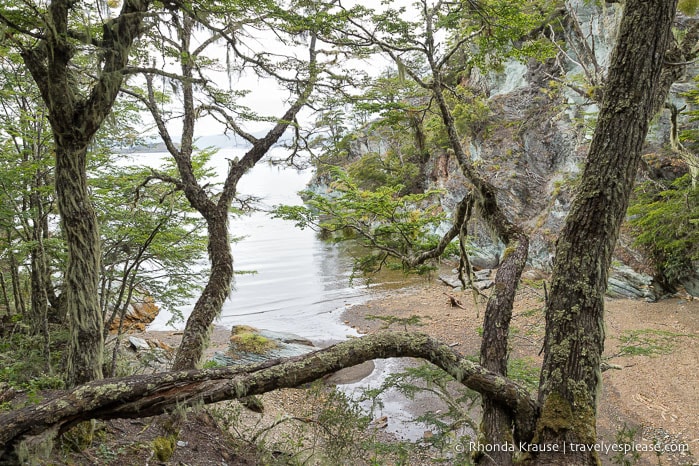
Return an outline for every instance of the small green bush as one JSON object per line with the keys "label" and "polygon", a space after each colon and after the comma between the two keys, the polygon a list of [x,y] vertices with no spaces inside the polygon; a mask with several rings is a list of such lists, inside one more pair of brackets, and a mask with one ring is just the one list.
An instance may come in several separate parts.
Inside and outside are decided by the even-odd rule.
{"label": "small green bush", "polygon": [[641,185],[636,189],[635,200],[629,209],[630,222],[635,238],[635,243],[647,251],[652,260],[658,274],[668,285],[673,286],[682,280],[693,275],[692,261],[699,260],[699,188],[692,188],[689,174],[677,179],[666,189],[659,189],[657,185],[649,182]]}

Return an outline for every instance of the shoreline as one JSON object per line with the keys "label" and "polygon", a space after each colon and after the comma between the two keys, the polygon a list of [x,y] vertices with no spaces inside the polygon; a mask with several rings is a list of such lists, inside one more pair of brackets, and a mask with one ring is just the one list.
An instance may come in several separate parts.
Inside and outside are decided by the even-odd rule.
{"label": "shoreline", "polygon": [[[626,427],[638,429],[639,441],[672,443],[686,442],[695,453],[699,453],[699,374],[695,362],[699,360],[699,345],[693,344],[699,337],[699,300],[688,301],[677,298],[670,298],[655,303],[607,298],[605,302],[607,335],[605,357],[612,356],[611,363],[622,366],[623,370],[610,370],[603,373],[603,385],[598,406],[598,436],[600,441],[613,442],[616,434]],[[479,333],[485,307],[484,303],[476,307],[470,292],[456,291],[434,280],[414,283],[405,288],[381,291],[365,302],[348,307],[340,314],[340,322],[364,334],[379,331],[392,319],[389,329],[424,332],[445,342],[466,355],[478,355],[482,338]],[[544,331],[543,314],[543,291],[523,285],[518,292],[512,319],[511,358],[537,370],[541,362],[539,352]],[[327,381],[334,384],[356,384],[373,372],[373,367],[359,366],[329,377]],[[227,349],[230,330],[216,325],[206,355]],[[178,346],[183,331],[148,331],[136,336],[157,338],[169,345]],[[635,336],[640,349],[635,354],[619,355]],[[649,340],[659,348],[654,354],[644,354],[642,345]],[[295,396],[289,401],[280,401],[279,409],[294,409]],[[457,297],[465,309],[450,306],[450,296]],[[288,400],[288,396],[271,393],[270,399]],[[426,408],[435,407],[428,402]],[[379,318],[366,319],[372,315]]]}

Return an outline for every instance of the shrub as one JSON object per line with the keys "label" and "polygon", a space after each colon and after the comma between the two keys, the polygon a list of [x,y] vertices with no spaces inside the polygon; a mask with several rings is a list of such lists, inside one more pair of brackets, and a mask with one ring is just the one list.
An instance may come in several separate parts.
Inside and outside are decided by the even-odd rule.
{"label": "shrub", "polygon": [[666,190],[650,182],[644,183],[637,188],[635,200],[629,209],[631,227],[635,237],[635,243],[648,253],[660,278],[672,286],[695,273],[692,262],[699,259],[699,188],[692,188],[689,174],[675,180]]}

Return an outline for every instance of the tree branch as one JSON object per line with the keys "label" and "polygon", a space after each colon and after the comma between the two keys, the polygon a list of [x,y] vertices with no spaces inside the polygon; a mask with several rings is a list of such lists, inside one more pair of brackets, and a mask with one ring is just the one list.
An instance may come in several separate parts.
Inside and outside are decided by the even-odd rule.
{"label": "tree branch", "polygon": [[137,418],[161,414],[178,406],[190,406],[200,403],[211,403],[265,393],[280,388],[298,387],[341,369],[357,365],[369,360],[396,357],[414,357],[426,359],[447,372],[459,382],[512,409],[522,437],[514,440],[530,441],[539,407],[525,388],[470,361],[452,348],[425,334],[424,333],[380,333],[346,341],[322,350],[289,359],[269,361],[258,365],[162,373],[93,381],[38,404],[0,415],[0,456],[6,453],[26,435],[34,435],[50,430],[61,432],[80,421],[92,419]]}

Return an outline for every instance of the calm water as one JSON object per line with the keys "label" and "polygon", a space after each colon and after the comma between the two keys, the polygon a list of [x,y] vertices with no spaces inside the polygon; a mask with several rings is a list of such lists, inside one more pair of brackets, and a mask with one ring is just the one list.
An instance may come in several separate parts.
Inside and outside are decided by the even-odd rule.
{"label": "calm water", "polygon": [[[236,275],[234,290],[225,304],[217,324],[225,326],[244,324],[266,329],[296,333],[320,344],[345,339],[347,335],[356,335],[355,331],[341,323],[340,315],[347,305],[359,302],[367,296],[368,290],[359,280],[350,287],[351,259],[342,246],[321,241],[314,231],[297,229],[292,222],[272,218],[265,212],[258,212],[232,219],[230,226],[231,236],[244,238],[232,245],[236,271],[252,271],[256,273]],[[291,169],[284,169],[262,162],[240,180],[239,193],[263,198],[260,206],[265,210],[279,204],[300,205],[302,201],[297,193],[305,188],[312,175],[310,170],[302,172]],[[228,158],[241,155],[240,151],[228,148],[216,155],[212,163],[222,179]],[[149,327],[154,330],[166,329],[166,323],[170,316],[163,312]],[[181,310],[187,317],[193,304]]]}
{"label": "calm water", "polygon": [[[291,332],[307,338],[319,346],[345,339],[349,335],[357,335],[357,331],[341,323],[341,315],[347,306],[367,300],[370,289],[357,279],[350,287],[352,260],[344,246],[321,241],[312,230],[299,230],[293,223],[273,218],[262,211],[251,215],[232,219],[230,226],[231,236],[244,238],[232,245],[236,271],[256,271],[255,274],[236,275],[234,290],[222,309],[222,314],[216,323],[228,327],[239,323],[269,330]],[[302,201],[297,193],[305,188],[311,177],[311,171],[301,172],[260,163],[242,178],[238,188],[240,193],[263,198],[262,207],[268,209],[277,204],[300,205]],[[418,403],[393,390],[382,398],[383,406],[375,416],[388,415],[390,422],[387,431],[409,440],[420,440],[427,425],[413,421],[414,417],[424,412]],[[406,363],[403,359],[375,360],[376,367],[371,376],[357,383],[342,386],[344,391],[354,397],[359,397],[366,387],[378,388],[389,373],[402,370]],[[380,289],[405,286],[410,281],[400,273],[382,275],[375,283]],[[227,165],[226,158],[242,155],[238,150],[222,150],[212,162],[222,178]],[[153,330],[165,330],[171,315],[162,311],[149,328]],[[182,310],[185,318],[190,314],[194,302]],[[180,322],[177,328],[184,328],[184,322]]]}

